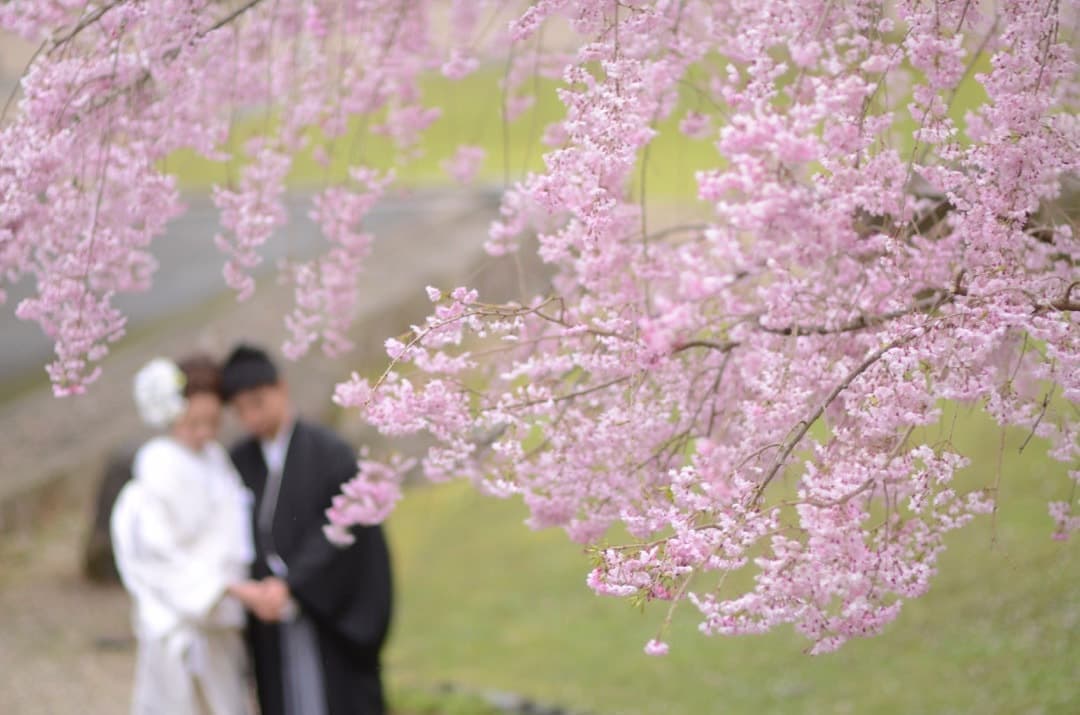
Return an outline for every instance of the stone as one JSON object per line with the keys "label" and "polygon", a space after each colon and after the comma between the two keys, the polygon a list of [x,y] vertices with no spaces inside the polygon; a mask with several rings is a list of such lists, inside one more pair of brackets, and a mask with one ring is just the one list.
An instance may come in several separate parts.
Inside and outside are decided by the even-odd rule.
{"label": "stone", "polygon": [[101,480],[98,487],[90,529],[85,541],[83,560],[83,573],[88,580],[99,583],[119,583],[119,577],[113,554],[110,530],[110,520],[113,507],[123,486],[131,479],[133,460],[140,443],[128,443],[112,450],[107,457]]}

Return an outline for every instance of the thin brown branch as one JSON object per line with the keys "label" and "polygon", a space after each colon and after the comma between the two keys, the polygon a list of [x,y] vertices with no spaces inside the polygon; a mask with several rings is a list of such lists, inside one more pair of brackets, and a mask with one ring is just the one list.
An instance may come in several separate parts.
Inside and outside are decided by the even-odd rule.
{"label": "thin brown branch", "polygon": [[238,8],[228,15],[224,17],[205,31],[198,33],[197,37],[201,38],[229,24],[259,4],[264,0],[250,0]]}
{"label": "thin brown branch", "polygon": [[991,548],[995,547],[997,543],[997,520],[999,508],[1000,494],[1000,487],[1004,469],[1003,465],[1006,440],[1006,431],[1003,426],[1000,430],[999,446],[996,463],[995,483],[993,489],[993,505],[991,513]]}
{"label": "thin brown branch", "polygon": [[[1040,89],[1042,80],[1051,49],[1056,39],[1059,23],[1056,15],[1052,31],[1045,37],[1045,43],[1039,65],[1039,71],[1037,76],[1033,93],[1037,93]],[[1044,16],[1045,17],[1049,15],[1052,9],[1057,13],[1058,5],[1057,0],[1049,0]]]}
{"label": "thin brown branch", "polygon": [[516,44],[511,44],[507,57],[502,83],[502,90],[500,98],[500,134],[503,159],[503,183],[505,188],[510,185],[510,135],[509,100],[510,84],[509,79],[513,69],[515,57]]}
{"label": "thin brown branch", "polygon": [[574,392],[547,398],[540,398],[536,399],[504,406],[500,409],[517,409],[529,407],[550,402],[554,403],[572,400],[613,386],[628,381],[633,375],[626,375],[611,380],[607,382]]}
{"label": "thin brown branch", "polygon": [[862,315],[847,323],[834,327],[819,325],[797,325],[774,328],[763,325],[759,321],[756,327],[765,332],[781,335],[827,335],[858,331],[878,325],[910,314],[932,312],[957,296],[967,294],[960,288],[956,287],[951,291],[937,291],[926,297],[918,300],[910,307],[879,315]]}
{"label": "thin brown branch", "polygon": [[[872,477],[867,479],[854,490],[834,500],[824,501],[809,498],[793,502],[785,502],[790,506],[796,506],[804,504],[820,508],[829,508],[846,504],[860,494],[871,491],[875,484],[875,479]],[[915,428],[912,424],[900,437],[888,455],[886,467],[892,462],[906,443]]]}
{"label": "thin brown branch", "polygon": [[727,352],[718,372],[715,385],[712,391],[713,394],[712,405],[710,409],[710,416],[706,431],[706,436],[712,436],[717,415],[717,401],[715,398],[715,394],[731,360],[732,352]]}
{"label": "thin brown branch", "polygon": [[1072,295],[1074,289],[1080,286],[1080,281],[1073,281],[1066,289],[1062,298],[1052,302],[1050,306],[1059,311],[1065,312],[1068,311],[1076,311],[1080,310],[1080,302],[1073,300]]}
{"label": "thin brown branch", "polygon": [[751,503],[757,503],[766,488],[783,466],[792,452],[805,436],[813,424],[817,421],[832,402],[856,379],[877,362],[885,354],[911,339],[909,337],[894,340],[873,353],[855,368],[841,381],[834,388],[809,417],[801,421],[799,429],[789,440],[760,485],[756,489]]}
{"label": "thin brown branch", "polygon": [[963,27],[964,22],[966,18],[971,5],[971,0],[966,0],[965,4],[962,10],[961,15],[956,28],[954,31],[954,34],[958,34]]}
{"label": "thin brown branch", "polygon": [[[152,80],[153,76],[150,70],[143,70],[135,79],[126,85],[117,89],[90,103],[86,111],[92,113],[110,104],[118,98],[130,94],[139,90]],[[231,23],[248,11],[265,0],[250,0],[243,5],[227,15],[205,30],[200,31],[195,35],[195,39],[201,39],[207,35]],[[164,62],[171,62],[177,58],[185,45],[177,44],[167,49],[162,53],[161,58]]]}
{"label": "thin brown branch", "polygon": [[52,41],[46,54],[51,54],[59,48],[68,43],[80,34],[83,30],[97,22],[109,12],[118,6],[123,4],[123,0],[114,0],[113,2],[103,5],[82,18],[73,26],[71,30]]}
{"label": "thin brown branch", "polygon": [[725,353],[729,352],[740,344],[734,341],[718,342],[706,340],[694,340],[688,342],[677,344],[673,350],[673,355],[693,348],[703,348],[720,351]]}
{"label": "thin brown branch", "polygon": [[1022,453],[1034,436],[1038,427],[1045,416],[1055,388],[1051,387],[1044,397],[1042,403],[1040,412],[1023,443],[1019,447],[1019,453]]}
{"label": "thin brown branch", "polygon": [[[951,110],[957,96],[959,89],[973,72],[977,64],[982,58],[983,54],[988,46],[992,39],[998,36],[998,30],[1000,21],[1000,17],[995,16],[994,22],[980,42],[979,46],[974,51],[959,80],[953,85],[945,102],[947,113]],[[969,6],[965,4],[964,15],[966,15]],[[963,16],[960,22],[963,23]]]}
{"label": "thin brown branch", "polygon": [[803,505],[807,505],[824,509],[844,505],[859,495],[871,489],[875,483],[873,478],[867,478],[860,486],[844,495],[834,500],[828,501],[822,501],[810,498],[791,503],[792,506]]}
{"label": "thin brown branch", "polygon": [[681,233],[704,232],[709,226],[704,223],[696,223],[694,224],[685,224],[673,226],[654,232],[645,236],[648,241],[652,241],[662,239],[672,235]]}
{"label": "thin brown branch", "polygon": [[540,314],[540,310],[548,304],[557,300],[557,298],[549,298],[532,309],[520,308],[508,308],[504,306],[493,306],[481,305],[478,309],[464,312],[460,315],[435,323],[420,331],[407,343],[398,356],[393,358],[370,389],[372,394],[383,384],[396,367],[408,353],[434,331],[472,317],[487,317],[496,316],[504,318],[534,314]]}

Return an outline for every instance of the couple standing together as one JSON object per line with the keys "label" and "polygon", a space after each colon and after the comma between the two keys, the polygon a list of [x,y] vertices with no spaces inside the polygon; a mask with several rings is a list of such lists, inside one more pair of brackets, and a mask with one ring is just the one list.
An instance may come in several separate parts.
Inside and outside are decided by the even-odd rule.
{"label": "couple standing together", "polygon": [[[251,715],[250,674],[253,670],[261,715],[381,715],[384,711],[379,656],[389,625],[391,606],[390,562],[383,534],[378,526],[354,528],[352,544],[344,548],[331,544],[324,535],[325,511],[343,483],[356,474],[355,452],[333,432],[295,417],[287,386],[265,351],[242,345],[220,367],[208,357],[193,357],[176,364],[158,358],[136,375],[134,396],[142,418],[163,432],[140,448],[134,462],[133,477],[120,494],[111,521],[114,552],[121,577],[134,602],[134,624],[138,647],[132,712],[136,715]],[[216,440],[224,404],[228,404],[249,435],[228,453]]]}

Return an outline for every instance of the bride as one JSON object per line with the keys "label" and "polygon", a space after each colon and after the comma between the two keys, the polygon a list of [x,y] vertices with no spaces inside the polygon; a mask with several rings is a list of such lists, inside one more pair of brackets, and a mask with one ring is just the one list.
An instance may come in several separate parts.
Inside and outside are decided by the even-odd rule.
{"label": "bride", "polygon": [[135,377],[135,400],[143,421],[164,431],[141,447],[135,458],[132,480],[122,490],[110,519],[115,555],[121,577],[134,602],[133,624],[138,645],[132,713],[136,715],[247,715],[253,712],[248,688],[246,655],[242,635],[246,612],[240,600],[253,585],[246,581],[252,556],[249,498],[224,449],[216,440],[221,415],[220,370],[211,359],[199,356],[175,363],[159,358],[146,365]]}

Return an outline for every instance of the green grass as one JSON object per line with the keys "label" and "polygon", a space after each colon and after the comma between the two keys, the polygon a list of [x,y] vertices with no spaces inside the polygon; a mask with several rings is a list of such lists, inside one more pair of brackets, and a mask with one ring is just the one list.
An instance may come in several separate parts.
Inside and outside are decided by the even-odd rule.
{"label": "green grass", "polygon": [[[535,105],[510,122],[503,122],[503,96],[499,84],[502,72],[489,68],[455,82],[436,75],[422,81],[423,101],[442,110],[442,116],[429,128],[407,162],[400,161],[400,153],[386,137],[370,132],[371,124],[353,119],[347,133],[329,144],[321,133],[313,131],[310,136],[314,144],[324,144],[331,159],[327,168],[315,162],[310,151],[297,153],[288,180],[293,188],[311,189],[343,180],[350,166],[363,165],[394,170],[405,186],[445,185],[450,181],[441,166],[461,144],[481,145],[488,153],[477,179],[488,184],[507,184],[544,169],[543,154],[551,149],[539,141],[546,126],[562,117],[565,109],[557,98],[554,81],[538,79],[531,89],[536,95]],[[672,119],[659,124],[660,134],[651,145],[645,178],[649,195],[664,199],[691,198],[697,194],[693,171],[716,167],[721,158],[709,140],[691,140],[676,130],[681,111]],[[212,162],[188,150],[174,153],[162,167],[177,176],[183,189],[198,190],[236,178],[237,164]],[[226,149],[237,154],[248,138],[256,134],[276,131],[276,118],[268,115],[248,117],[236,123]],[[384,120],[380,114],[372,123]]]}
{"label": "green grass", "polygon": [[[562,117],[565,109],[556,95],[557,82],[538,78],[529,89],[537,97],[534,105],[512,121],[503,122],[503,94],[499,85],[503,75],[501,68],[487,67],[457,82],[433,73],[420,82],[424,103],[442,109],[442,115],[426,132],[417,146],[407,151],[407,162],[387,137],[371,132],[371,126],[386,119],[381,113],[366,123],[354,118],[345,135],[330,142],[317,130],[310,133],[313,144],[323,144],[332,160],[327,168],[315,162],[309,150],[296,155],[288,180],[292,188],[311,189],[342,181],[350,166],[363,165],[384,169],[394,168],[403,186],[447,185],[449,180],[441,165],[462,143],[482,146],[488,154],[477,178],[485,184],[507,185],[531,172],[544,170],[543,154],[551,149],[539,141],[546,126]],[[657,124],[658,133],[635,172],[631,192],[639,197],[643,183],[650,201],[691,200],[697,193],[695,172],[725,165],[712,139],[694,140],[678,132],[678,122],[689,109],[716,115],[715,108],[688,84],[681,88],[679,106],[671,117]],[[225,184],[236,178],[238,162],[220,163],[207,160],[188,150],[175,153],[163,164],[165,170],[176,175],[185,190],[202,190],[214,184]],[[985,54],[959,87],[949,112],[963,129],[966,110],[987,100],[985,92],[973,75],[990,67]],[[226,149],[235,154],[252,135],[276,132],[276,118],[269,114],[252,114],[236,122]],[[914,148],[912,133],[918,126],[918,119],[899,109],[890,143],[905,155]],[[888,87],[881,88],[878,99],[887,97]]]}
{"label": "green grass", "polygon": [[[417,692],[448,681],[472,691],[511,690],[540,700],[601,713],[1080,713],[1080,563],[1074,543],[1053,541],[1045,502],[1066,497],[1065,466],[1047,459],[1034,442],[1022,456],[1016,450],[1024,435],[1010,433],[1003,453],[1000,508],[995,529],[987,516],[952,536],[929,595],[906,605],[899,619],[880,637],[847,643],[838,653],[816,657],[802,655],[807,642],[787,630],[761,637],[705,638],[697,633],[691,606],[676,617],[667,658],[650,658],[641,651],[664,615],[660,609],[635,610],[626,602],[594,596],[585,586],[588,559],[558,531],[532,532],[521,524],[525,512],[520,504],[483,498],[463,484],[418,488],[409,493],[389,523],[398,577],[398,613],[387,661],[388,677],[399,692]],[[981,417],[967,415],[960,419],[954,442],[976,458],[964,482],[994,483],[1001,433]]]}
{"label": "green grass", "polygon": [[[462,143],[483,146],[489,154],[478,177],[485,182],[508,182],[523,177],[527,171],[543,170],[542,153],[547,150],[538,141],[544,127],[562,116],[562,106],[555,95],[555,83],[540,80],[536,86],[537,102],[513,122],[504,123],[502,119],[502,93],[498,86],[501,72],[486,69],[455,83],[435,74],[421,83],[425,104],[441,108],[443,115],[427,130],[407,163],[400,161],[398,151],[388,138],[369,131],[371,124],[354,119],[345,135],[325,145],[332,160],[327,168],[316,163],[309,150],[296,155],[289,179],[290,185],[297,188],[312,188],[343,180],[350,166],[365,165],[383,169],[393,168],[405,185],[446,184],[448,179],[441,165]],[[172,155],[165,164],[166,170],[177,175],[184,189],[200,189],[235,178],[235,166],[210,161],[185,150]],[[253,134],[275,130],[275,118],[263,116],[246,118],[235,125],[228,147],[234,153]],[[327,141],[319,132],[312,132],[311,139],[318,144]],[[373,122],[383,121],[381,114]]]}

